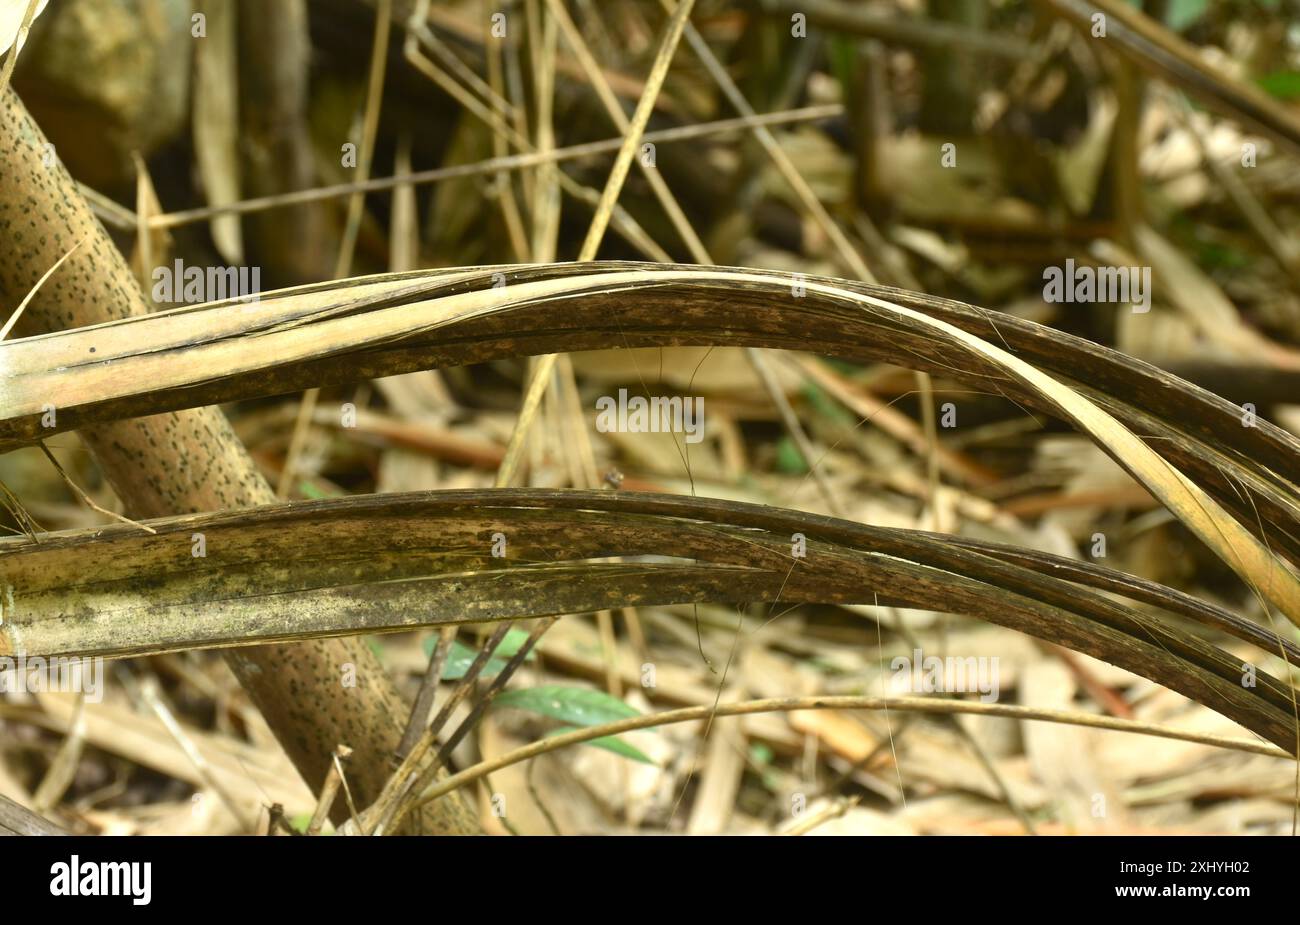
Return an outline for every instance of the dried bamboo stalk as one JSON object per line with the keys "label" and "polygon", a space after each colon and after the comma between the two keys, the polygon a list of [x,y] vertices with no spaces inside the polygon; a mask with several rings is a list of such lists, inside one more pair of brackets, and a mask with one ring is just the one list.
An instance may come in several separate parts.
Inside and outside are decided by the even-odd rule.
{"label": "dried bamboo stalk", "polygon": [[[0,224],[7,226],[12,249],[0,263],[0,300],[15,306],[38,278],[76,242],[88,239],[34,298],[19,326],[28,332],[102,323],[147,314],[148,304],[117,249],[92,214],[59,161],[44,165],[45,139],[12,89],[0,101],[0,140],[7,154],[0,176]],[[406,710],[378,660],[361,639],[337,639],[294,646],[245,649],[231,655],[229,662],[309,785],[320,787],[340,741],[356,750],[355,785],[365,796],[378,791],[388,774]],[[86,427],[80,432],[131,515],[138,518],[245,507],[273,500],[271,491],[218,409],[206,408]],[[478,825],[462,802],[420,820],[425,831],[470,832]],[[356,675],[356,687],[343,687],[345,670]]]}

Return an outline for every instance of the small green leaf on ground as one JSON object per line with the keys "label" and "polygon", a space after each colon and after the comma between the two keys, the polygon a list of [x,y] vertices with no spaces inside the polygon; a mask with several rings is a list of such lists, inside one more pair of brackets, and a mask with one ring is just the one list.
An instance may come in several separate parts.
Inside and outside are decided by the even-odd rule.
{"label": "small green leaf on ground", "polygon": [[[594,689],[550,685],[538,687],[508,691],[495,698],[494,707],[513,707],[546,716],[579,727],[589,727],[641,715],[637,710],[605,692]],[[603,737],[587,743],[644,763],[654,763],[638,749],[613,737]],[[568,728],[548,733],[554,736]]]}
{"label": "small green leaf on ground", "polygon": [[[605,736],[582,743],[604,749],[614,753],[646,764],[655,765],[654,761],[634,746],[614,736]],[[555,736],[575,730],[576,727],[567,726],[558,728],[547,733],[547,737]]]}
{"label": "small green leaf on ground", "polygon": [[781,472],[789,474],[802,474],[807,472],[808,468],[801,454],[791,438],[787,436],[782,438],[777,447],[777,453],[776,466]]}
{"label": "small green leaf on ground", "polygon": [[1300,99],[1300,72],[1294,71],[1278,71],[1258,78],[1257,82],[1259,86],[1272,96],[1284,100],[1291,100]]}
{"label": "small green leaf on ground", "polygon": [[[503,669],[507,661],[517,653],[529,636],[528,632],[521,629],[510,629],[485,666],[481,677],[493,677]],[[442,680],[459,680],[465,676],[470,666],[478,654],[477,650],[470,648],[457,640],[453,640],[442,675]],[[426,655],[431,655],[436,644],[436,637],[432,636],[425,640],[423,647]],[[528,654],[527,659],[532,660],[535,656],[535,651]]]}
{"label": "small green leaf on ground", "polygon": [[1207,10],[1210,0],[1173,0],[1169,4],[1166,15],[1166,23],[1172,31],[1180,32],[1201,18]]}

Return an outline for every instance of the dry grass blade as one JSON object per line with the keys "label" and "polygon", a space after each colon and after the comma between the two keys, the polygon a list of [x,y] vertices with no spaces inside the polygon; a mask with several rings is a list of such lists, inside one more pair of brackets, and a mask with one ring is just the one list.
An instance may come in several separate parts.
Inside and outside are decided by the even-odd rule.
{"label": "dry grass blade", "polygon": [[0,75],[0,96],[4,93],[10,82],[21,48],[24,43],[33,20],[45,6],[48,0],[27,0],[15,35],[0,35],[0,42],[6,43],[0,46],[0,54],[7,50],[12,49],[5,59]]}
{"label": "dry grass blade", "polygon": [[[659,45],[645,88],[631,119],[623,129],[623,142],[617,154],[579,252],[579,261],[594,261],[613,214],[615,207],[676,49],[695,0],[683,0],[673,14]],[[526,440],[550,383],[557,359],[557,354],[546,354],[535,364],[519,415],[496,479],[497,488],[509,485],[518,467]]]}
{"label": "dry grass blade", "polygon": [[50,267],[38,280],[0,328],[0,340],[7,338],[21,317],[25,309],[41,288],[68,258],[72,256],[87,239],[88,235],[83,237],[56,261]]}
{"label": "dry grass blade", "polygon": [[68,834],[53,823],[30,811],[6,797],[0,795],[0,835],[61,835]]}

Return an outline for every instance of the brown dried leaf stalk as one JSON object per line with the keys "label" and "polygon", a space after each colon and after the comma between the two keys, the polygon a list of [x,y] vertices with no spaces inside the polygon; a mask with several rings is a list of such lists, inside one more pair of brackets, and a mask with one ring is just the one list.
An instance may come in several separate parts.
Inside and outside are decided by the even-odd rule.
{"label": "brown dried leaf stalk", "polygon": [[1240,409],[1157,368],[1043,326],[946,300],[860,283],[753,270],[605,263],[480,268],[363,278],[332,286],[302,287],[262,301],[182,308],[154,316],[0,345],[0,447],[28,442],[50,432],[40,426],[44,404],[58,406],[61,427],[435,367],[503,357],[628,346],[715,344],[812,350],[857,361],[883,360],[952,377],[1066,420],[1094,440],[1224,560],[1263,598],[1300,623],[1300,579],[1278,555],[1300,563],[1300,496],[1295,487],[1300,443],[1266,421],[1244,427]]}
{"label": "brown dried leaf stalk", "polygon": [[[1294,749],[1295,727],[1290,688],[1261,672],[1253,689],[1241,686],[1241,660],[1156,617],[1145,617],[1094,589],[1146,600],[1277,653],[1279,641],[1240,618],[1104,569],[967,539],[874,527],[765,506],[643,493],[486,489],[343,498],[151,521],[155,535],[121,526],[46,534],[38,545],[23,538],[0,540],[0,584],[15,591],[0,640],[38,654],[120,655],[214,646],[241,646],[307,636],[382,631],[585,612],[610,607],[698,602],[879,603],[967,614],[1074,648],[1144,675],[1218,710],[1284,748]],[[492,558],[492,536],[500,531],[510,536],[510,559]],[[196,564],[189,554],[194,533],[206,536],[210,556]],[[791,558],[791,537],[798,532],[807,538],[807,557]],[[609,563],[614,556],[656,556],[658,560]],[[1300,651],[1285,647],[1292,663],[1300,663]]]}

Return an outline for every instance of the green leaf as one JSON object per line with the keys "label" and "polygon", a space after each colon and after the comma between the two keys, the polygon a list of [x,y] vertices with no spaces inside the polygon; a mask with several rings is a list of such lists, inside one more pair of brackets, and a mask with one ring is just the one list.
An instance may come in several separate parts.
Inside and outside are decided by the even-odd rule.
{"label": "green leaf", "polygon": [[546,716],[581,727],[593,726],[641,715],[637,710],[605,692],[594,689],[550,685],[507,691],[496,698],[494,706],[509,706]]}
{"label": "green leaf", "polygon": [[[292,816],[289,821],[291,827],[300,833],[305,834],[311,822],[312,813],[300,813]],[[326,825],[321,832],[332,831],[332,824],[327,821]]]}
{"label": "green leaf", "polygon": [[316,500],[333,497],[341,497],[337,492],[323,490],[311,482],[303,480],[299,482],[298,489],[304,498],[311,500]]}
{"label": "green leaf", "polygon": [[1208,8],[1208,0],[1171,0],[1167,10],[1166,23],[1171,30],[1180,32],[1195,22],[1203,16]]}
{"label": "green leaf", "polygon": [[1257,78],[1258,85],[1273,97],[1285,100],[1300,99],[1300,72],[1292,71],[1279,71]]}
{"label": "green leaf", "polygon": [[777,445],[777,452],[776,467],[781,472],[789,474],[802,474],[808,472],[808,468],[800,452],[790,437],[784,436]]}
{"label": "green leaf", "polygon": [[831,72],[843,88],[853,85],[855,62],[857,54],[858,42],[845,36],[832,34],[827,49],[827,57],[831,65]]}
{"label": "green leaf", "polygon": [[815,412],[837,423],[856,427],[857,418],[836,401],[829,396],[821,387],[810,381],[805,381],[801,389],[801,394],[809,403]]}
{"label": "green leaf", "polygon": [[822,361],[825,365],[850,379],[854,379],[860,376],[863,372],[862,366],[853,362],[832,357],[826,357]]}
{"label": "green leaf", "polygon": [[[485,666],[481,676],[486,678],[496,676],[505,666],[506,662],[518,652],[528,637],[528,632],[521,629],[510,629]],[[453,640],[442,674],[442,680],[459,680],[465,676],[470,666],[478,655],[478,651],[467,646],[457,640]],[[431,656],[437,641],[436,636],[431,636],[422,644],[426,655]],[[535,651],[530,651],[526,660],[532,660],[535,656]]]}
{"label": "green leaf", "polygon": [[1240,270],[1249,265],[1250,259],[1245,253],[1227,246],[1211,242],[1196,242],[1196,254],[1198,262],[1210,269]]}
{"label": "green leaf", "polygon": [[[493,707],[513,707],[556,719],[572,725],[547,734],[552,736],[575,726],[589,727],[641,715],[637,710],[605,692],[599,690],[552,685],[508,691],[497,697]],[[606,749],[622,756],[649,764],[656,764],[638,749],[614,737],[606,736],[584,743]]]}
{"label": "green leaf", "polygon": [[775,757],[773,750],[768,746],[759,742],[751,742],[749,750],[749,759],[755,765],[760,779],[764,787],[774,793],[782,792],[783,780],[780,774],[776,772],[772,763]]}
{"label": "green leaf", "polygon": [[[442,675],[443,680],[461,680],[468,672],[469,668],[479,653],[455,639],[451,645],[444,667]],[[486,678],[495,677],[505,666],[507,659],[499,658],[494,654],[487,662],[480,676]]]}
{"label": "green leaf", "polygon": [[[624,757],[654,766],[655,762],[634,746],[614,736],[605,736],[587,741],[584,744],[602,748]],[[575,730],[576,727],[567,726],[558,728],[547,733],[547,738]]]}

